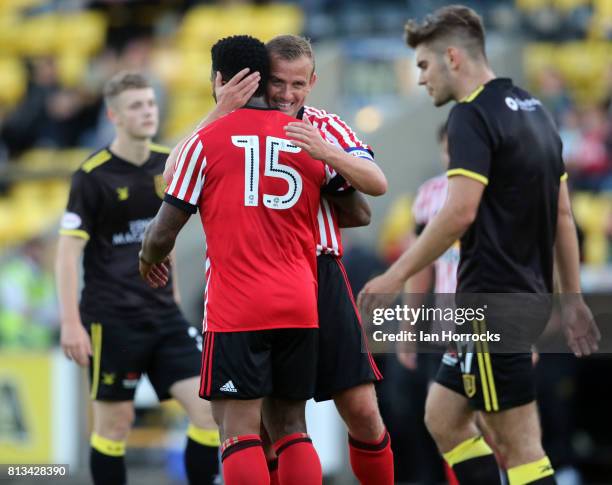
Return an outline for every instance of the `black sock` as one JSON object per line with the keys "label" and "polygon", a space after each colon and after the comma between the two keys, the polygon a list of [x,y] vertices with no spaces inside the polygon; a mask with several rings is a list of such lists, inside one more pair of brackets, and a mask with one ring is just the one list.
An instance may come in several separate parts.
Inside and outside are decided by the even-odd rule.
{"label": "black sock", "polygon": [[458,480],[461,485],[501,485],[501,481],[499,469],[497,463],[493,454],[491,454],[466,460],[456,464],[452,467]]}
{"label": "black sock", "polygon": [[468,439],[458,445],[452,450],[444,454],[444,459],[452,468],[458,480],[461,485],[501,485],[501,479],[499,469],[493,452],[481,435]]}
{"label": "black sock", "polygon": [[122,485],[126,484],[126,470],[124,456],[113,456],[105,454],[92,447],[90,450],[90,470],[94,485]]}
{"label": "black sock", "polygon": [[187,477],[190,485],[210,485],[214,484],[219,472],[219,467],[218,446],[207,446],[199,443],[188,437],[184,455],[184,460]]}

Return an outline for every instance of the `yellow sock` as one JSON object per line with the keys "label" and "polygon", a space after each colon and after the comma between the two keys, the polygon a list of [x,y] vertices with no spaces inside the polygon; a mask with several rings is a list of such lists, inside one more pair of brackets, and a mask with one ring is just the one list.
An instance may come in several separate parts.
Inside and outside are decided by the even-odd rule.
{"label": "yellow sock", "polygon": [[450,451],[442,455],[451,468],[452,467],[459,463],[475,458],[492,454],[494,453],[481,435],[477,437],[468,439],[458,445]]}
{"label": "yellow sock", "polygon": [[124,441],[115,441],[101,436],[95,433],[92,433],[90,443],[92,448],[103,454],[116,457],[125,455],[125,451],[126,445]]}
{"label": "yellow sock", "polygon": [[194,441],[202,445],[212,447],[220,447],[220,440],[219,433],[217,429],[207,429],[199,428],[192,424],[190,424],[187,430],[187,436]]}
{"label": "yellow sock", "polygon": [[525,485],[546,477],[554,475],[554,470],[549,459],[546,455],[545,457],[537,461],[514,467],[507,470],[510,485]]}

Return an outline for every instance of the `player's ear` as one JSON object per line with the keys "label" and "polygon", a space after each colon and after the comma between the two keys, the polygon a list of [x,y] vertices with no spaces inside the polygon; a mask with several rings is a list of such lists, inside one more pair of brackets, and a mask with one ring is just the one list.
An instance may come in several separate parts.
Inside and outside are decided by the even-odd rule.
{"label": "player's ear", "polygon": [[116,123],[117,121],[117,115],[111,106],[107,106],[106,109],[106,114],[108,118],[112,123]]}
{"label": "player's ear", "polygon": [[316,83],[318,79],[317,73],[313,71],[312,75],[311,76],[309,84],[309,88],[312,89]]}
{"label": "player's ear", "polygon": [[458,69],[460,62],[462,56],[460,50],[455,47],[451,47],[446,48],[445,59],[449,67],[453,70]]}

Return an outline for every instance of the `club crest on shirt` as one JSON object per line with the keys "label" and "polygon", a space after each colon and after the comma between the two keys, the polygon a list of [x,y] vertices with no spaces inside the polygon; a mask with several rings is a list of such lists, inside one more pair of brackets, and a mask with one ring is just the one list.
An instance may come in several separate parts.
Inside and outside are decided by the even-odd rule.
{"label": "club crest on shirt", "polygon": [[167,185],[164,179],[162,174],[159,174],[154,176],[154,181],[155,191],[158,197],[162,199],[164,198],[164,196]]}
{"label": "club crest on shirt", "polygon": [[119,201],[124,201],[128,199],[129,197],[129,187],[125,186],[127,187],[118,187],[116,188],[117,196]]}

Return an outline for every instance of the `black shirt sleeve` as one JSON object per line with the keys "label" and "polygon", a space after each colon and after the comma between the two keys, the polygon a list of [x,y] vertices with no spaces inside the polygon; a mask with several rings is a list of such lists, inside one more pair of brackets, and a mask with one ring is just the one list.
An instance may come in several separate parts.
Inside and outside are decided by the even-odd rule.
{"label": "black shirt sleeve", "polygon": [[96,184],[93,176],[79,169],[72,176],[69,198],[66,211],[62,218],[60,226],[60,234],[79,237],[88,240],[92,235],[98,207],[99,195],[99,189]]}
{"label": "black shirt sleeve", "polygon": [[492,142],[486,124],[474,106],[467,103],[458,103],[450,113],[448,123],[448,141],[450,160],[449,169],[447,173],[448,177],[459,175],[465,176],[479,181],[486,185],[488,184],[492,151]]}

